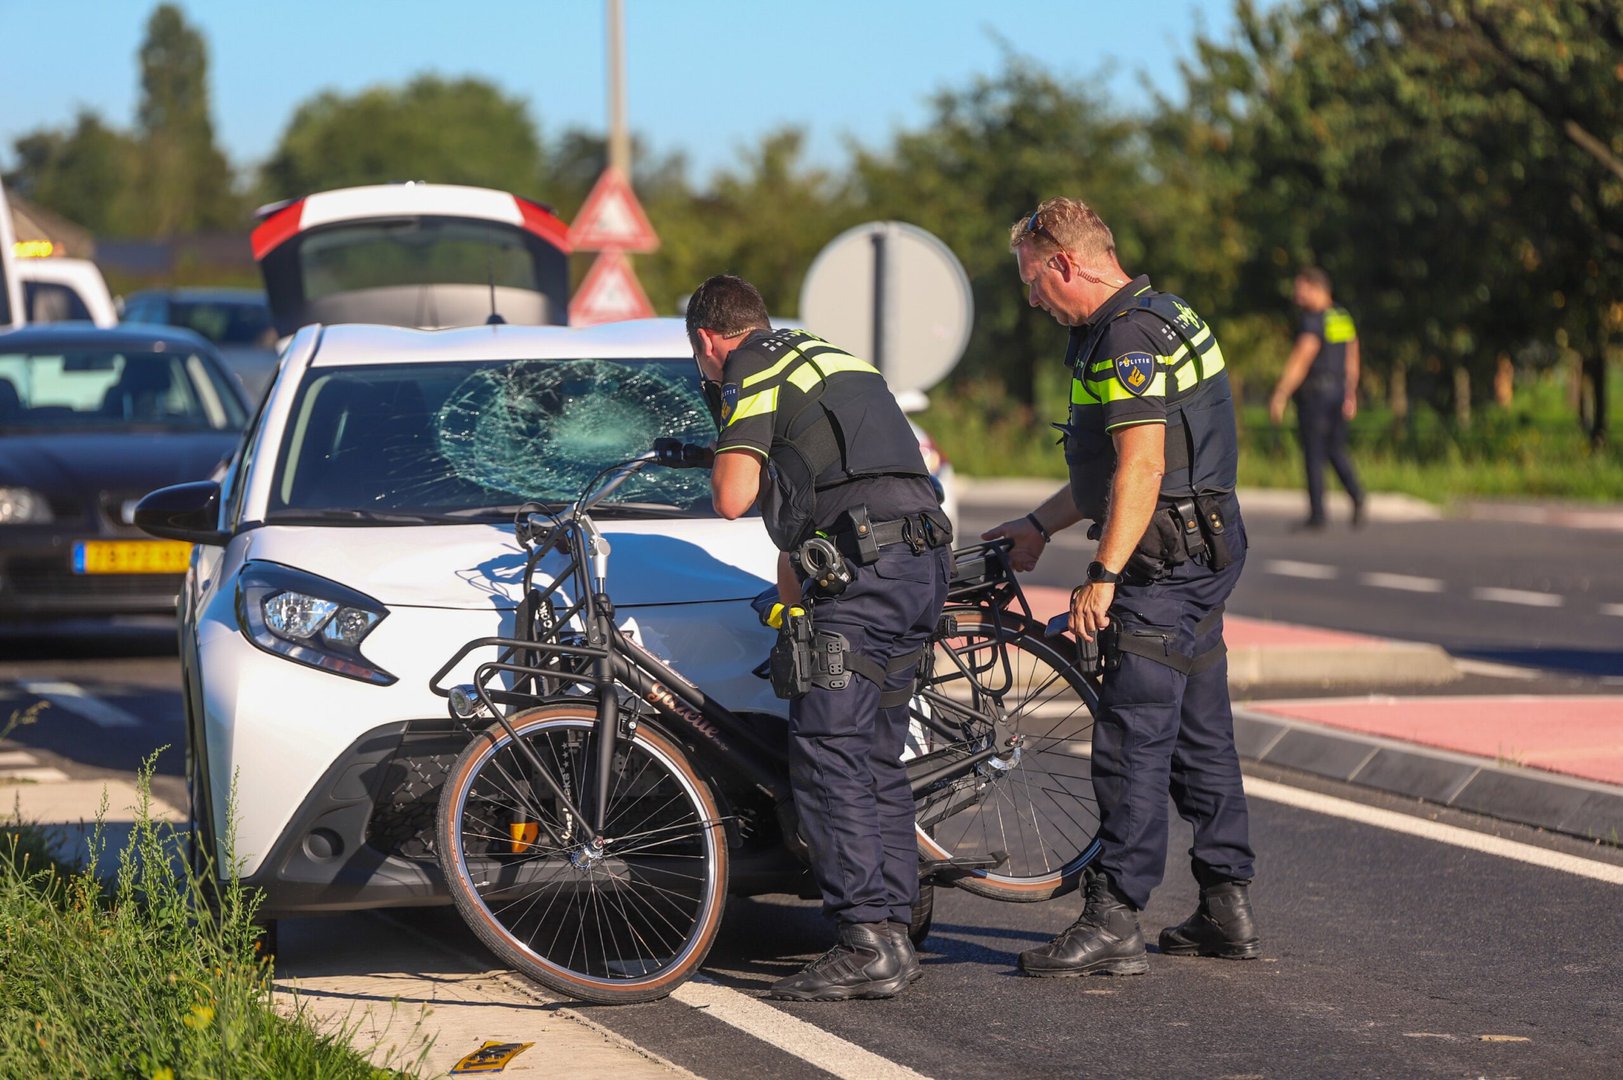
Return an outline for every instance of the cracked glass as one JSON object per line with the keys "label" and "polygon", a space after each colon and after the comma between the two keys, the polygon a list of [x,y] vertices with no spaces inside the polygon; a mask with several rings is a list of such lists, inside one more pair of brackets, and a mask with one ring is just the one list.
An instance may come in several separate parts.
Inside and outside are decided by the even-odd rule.
{"label": "cracked glass", "polygon": [[[649,451],[656,437],[674,437],[700,444],[712,444],[716,432],[700,393],[691,359],[536,360],[407,364],[311,369],[293,406],[270,502],[271,513],[286,516],[301,511],[447,515],[509,512],[523,501],[564,504],[578,498],[601,470]],[[708,470],[645,469],[603,501],[628,513],[712,515]]]}

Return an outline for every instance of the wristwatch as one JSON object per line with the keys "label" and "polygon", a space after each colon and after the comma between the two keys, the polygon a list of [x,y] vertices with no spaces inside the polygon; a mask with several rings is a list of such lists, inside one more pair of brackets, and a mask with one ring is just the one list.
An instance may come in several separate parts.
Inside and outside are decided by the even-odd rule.
{"label": "wristwatch", "polygon": [[1108,571],[1102,562],[1096,560],[1089,563],[1086,569],[1086,580],[1091,583],[1116,583],[1120,581],[1120,573]]}

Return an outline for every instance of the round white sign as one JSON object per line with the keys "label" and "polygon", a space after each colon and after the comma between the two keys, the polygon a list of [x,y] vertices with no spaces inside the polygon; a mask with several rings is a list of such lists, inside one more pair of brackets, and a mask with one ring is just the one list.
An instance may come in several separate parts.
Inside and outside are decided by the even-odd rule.
{"label": "round white sign", "polygon": [[877,363],[894,393],[923,392],[939,382],[957,363],[967,346],[973,321],[973,302],[969,280],[957,258],[941,240],[923,229],[901,222],[870,222],[842,232],[817,255],[807,273],[799,298],[800,321],[812,332],[853,353]]}

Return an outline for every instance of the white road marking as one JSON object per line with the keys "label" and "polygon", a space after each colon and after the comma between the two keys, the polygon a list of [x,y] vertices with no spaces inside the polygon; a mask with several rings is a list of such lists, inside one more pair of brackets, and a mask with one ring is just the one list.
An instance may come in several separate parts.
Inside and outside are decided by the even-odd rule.
{"label": "white road marking", "polygon": [[1339,576],[1339,568],[1330,565],[1290,560],[1270,560],[1263,564],[1264,572],[1285,576],[1317,580],[1331,580]]}
{"label": "white road marking", "polygon": [[1603,604],[1600,609],[1601,614],[1616,617],[1623,617],[1623,604],[1610,603],[1608,604]]}
{"label": "white road marking", "polygon": [[1544,673],[1536,668],[1457,658],[1453,661],[1457,669],[1462,673],[1510,679],[1527,680],[1534,680],[1542,677]]}
{"label": "white road marking", "polygon": [[1405,814],[1247,776],[1243,782],[1248,795],[1294,807],[1476,851],[1568,873],[1615,885],[1623,885],[1623,867],[1584,858]]}
{"label": "white road marking", "polygon": [[142,726],[142,721],[132,713],[101,700],[77,685],[68,682],[20,681],[16,684],[27,692],[52,703],[105,728],[125,728]]}
{"label": "white road marking", "polygon": [[807,1022],[740,992],[698,976],[676,989],[672,997],[744,1032],[845,1080],[925,1080],[924,1075],[876,1054]]}
{"label": "white road marking", "polygon": [[1472,598],[1485,601],[1539,607],[1561,607],[1565,602],[1565,598],[1557,594],[1533,591],[1493,587],[1478,587],[1471,590]]}
{"label": "white road marking", "polygon": [[1423,593],[1440,593],[1445,589],[1445,583],[1439,579],[1383,572],[1371,572],[1360,575],[1360,582],[1371,587]]}

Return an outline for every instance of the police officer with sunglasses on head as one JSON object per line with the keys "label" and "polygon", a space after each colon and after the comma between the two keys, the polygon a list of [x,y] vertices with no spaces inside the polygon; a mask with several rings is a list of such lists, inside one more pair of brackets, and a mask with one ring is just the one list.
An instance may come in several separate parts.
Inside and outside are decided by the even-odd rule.
{"label": "police officer with sunglasses on head", "polygon": [[1241,572],[1247,543],[1234,490],[1237,453],[1233,404],[1221,351],[1209,327],[1182,301],[1121,270],[1110,230],[1088,205],[1059,196],[1012,226],[1010,244],[1031,303],[1071,330],[1065,359],[1073,374],[1070,421],[1062,427],[1070,484],[1025,516],[991,529],[984,538],[1008,537],[1016,570],[1032,569],[1055,531],[1089,518],[1098,548],[1071,600],[1071,629],[1099,646],[1105,665],[1092,745],[1093,782],[1100,814],[1101,855],[1088,873],[1081,917],[1051,942],[1020,954],[1020,968],[1028,975],[1140,974],[1149,970],[1138,914],[1163,876],[1167,839],[1167,794],[1194,829],[1192,868],[1200,888],[1199,907],[1187,921],[1160,933],[1162,953],[1253,959],[1261,950],[1247,890],[1254,871],[1247,810],[1234,741],[1222,631],[1222,609]]}
{"label": "police officer with sunglasses on head", "polygon": [[725,274],[705,281],[688,301],[686,327],[720,430],[711,477],[715,507],[724,518],[738,518],[759,501],[765,527],[780,552],[779,603],[771,608],[781,634],[772,661],[775,690],[790,700],[791,779],[800,832],[828,915],[837,925],[837,946],[771,989],[771,996],[791,1001],[891,997],[919,976],[921,969],[906,931],[919,886],[914,803],[902,757],[914,671],[941,616],[951,569],[951,531],[909,425],[877,369],[802,330],[771,330],[763,300],[752,284]]}

